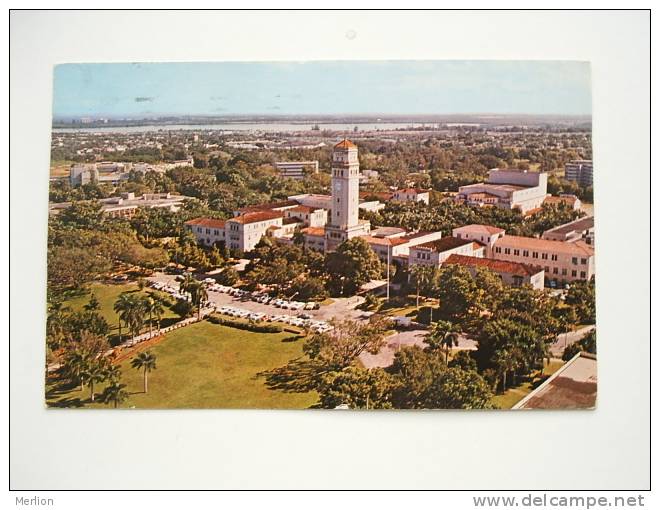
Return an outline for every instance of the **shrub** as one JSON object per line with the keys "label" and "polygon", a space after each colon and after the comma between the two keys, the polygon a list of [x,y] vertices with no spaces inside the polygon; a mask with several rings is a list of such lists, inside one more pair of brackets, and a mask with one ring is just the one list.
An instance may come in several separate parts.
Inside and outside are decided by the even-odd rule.
{"label": "shrub", "polygon": [[229,319],[216,314],[208,316],[208,320],[212,323],[254,332],[267,333],[279,333],[283,331],[283,329],[279,324],[261,323],[255,323],[245,322],[238,320]]}
{"label": "shrub", "polygon": [[185,300],[179,299],[176,303],[171,309],[180,316],[184,318],[189,316],[192,314],[193,306],[190,302]]}

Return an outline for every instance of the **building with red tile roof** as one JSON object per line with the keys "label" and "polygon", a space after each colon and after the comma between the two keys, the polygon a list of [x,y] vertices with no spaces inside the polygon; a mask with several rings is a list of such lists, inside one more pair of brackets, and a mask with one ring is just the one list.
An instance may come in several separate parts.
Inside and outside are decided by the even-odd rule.
{"label": "building with red tile roof", "polygon": [[479,257],[484,255],[484,247],[479,244],[475,244],[472,240],[453,237],[444,237],[428,242],[424,242],[410,248],[408,262],[408,266],[421,265],[428,265],[437,267],[443,264],[447,258],[454,254],[458,254]]}
{"label": "building with red tile roof", "polygon": [[537,289],[542,289],[544,285],[544,270],[542,267],[519,263],[493,259],[452,254],[445,260],[444,264],[454,264],[464,266],[472,269],[481,268],[485,268],[499,275],[504,283],[514,286],[520,286],[524,284],[528,284]]}

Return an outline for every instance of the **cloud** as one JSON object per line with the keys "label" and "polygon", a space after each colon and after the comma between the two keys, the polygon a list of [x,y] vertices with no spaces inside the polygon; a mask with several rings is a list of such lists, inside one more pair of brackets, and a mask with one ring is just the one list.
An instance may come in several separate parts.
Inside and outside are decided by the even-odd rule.
{"label": "cloud", "polygon": [[134,98],[134,101],[138,103],[147,102],[152,102],[154,101],[154,97],[139,96]]}

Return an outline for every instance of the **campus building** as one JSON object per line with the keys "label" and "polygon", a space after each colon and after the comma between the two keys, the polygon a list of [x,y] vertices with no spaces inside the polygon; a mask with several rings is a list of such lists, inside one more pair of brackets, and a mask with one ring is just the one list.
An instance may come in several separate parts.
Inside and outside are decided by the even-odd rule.
{"label": "campus building", "polygon": [[478,183],[459,187],[459,190],[454,199],[458,202],[474,206],[491,206],[509,209],[518,209],[523,213],[527,213],[541,207],[547,196],[547,173],[541,172],[532,172],[520,170],[509,170],[493,169],[488,172],[488,179],[483,183]]}
{"label": "campus building", "polygon": [[[169,193],[144,194],[138,197],[132,192],[125,192],[117,196],[97,200],[101,206],[101,212],[108,217],[131,218],[142,208],[161,208],[173,212],[179,211],[185,200],[191,198],[180,195],[173,195]],[[49,203],[49,215],[56,215],[62,210],[71,206],[71,202]]]}
{"label": "campus building", "polygon": [[485,246],[469,239],[463,239],[456,237],[445,237],[418,245],[410,248],[408,262],[409,266],[419,265],[440,266],[452,255],[462,255],[472,257],[483,257],[485,253]]}
{"label": "campus building", "polygon": [[312,161],[303,161],[281,162],[275,162],[274,165],[282,178],[290,178],[296,180],[302,180],[307,173],[314,174],[318,173],[319,169],[319,164],[317,160]]}
{"label": "campus building", "polygon": [[330,213],[326,227],[326,251],[333,251],[341,243],[354,237],[367,235],[370,230],[370,221],[359,219],[359,166],[357,145],[345,139],[334,146],[332,156],[331,183],[332,199]]}
{"label": "campus building", "polygon": [[527,237],[504,235],[495,242],[491,251],[493,259],[503,260],[541,266],[545,271],[545,277],[551,285],[565,284],[569,282],[581,280],[589,280],[595,273],[594,248],[583,241],[575,241],[571,242],[542,239]]}
{"label": "campus building", "polygon": [[516,404],[511,409],[591,409],[595,407],[597,396],[597,355],[580,351],[570,360],[535,389]]}
{"label": "campus building", "polygon": [[445,264],[449,265],[454,264],[466,267],[474,277],[478,268],[484,268],[489,270],[500,276],[503,283],[510,286],[519,287],[523,285],[530,285],[534,288],[539,290],[543,289],[545,272],[543,268],[539,266],[506,261],[474,256],[469,256],[456,254],[452,254],[445,260]]}
{"label": "campus building", "polygon": [[452,236],[459,239],[475,241],[483,245],[485,252],[485,257],[492,257],[492,247],[496,241],[505,235],[505,231],[504,229],[488,225],[471,224],[462,227],[454,228],[452,232]]}
{"label": "campus building", "polygon": [[404,202],[422,202],[428,205],[430,200],[430,190],[426,190],[417,188],[406,188],[395,190],[392,194],[392,200]]}
{"label": "campus building", "polygon": [[576,182],[582,186],[588,187],[593,185],[593,160],[574,160],[565,164],[565,179],[571,181]]}
{"label": "campus building", "polygon": [[542,238],[549,240],[562,241],[571,242],[581,240],[588,244],[593,246],[595,243],[595,224],[593,216],[588,216],[548,230],[543,233]]}

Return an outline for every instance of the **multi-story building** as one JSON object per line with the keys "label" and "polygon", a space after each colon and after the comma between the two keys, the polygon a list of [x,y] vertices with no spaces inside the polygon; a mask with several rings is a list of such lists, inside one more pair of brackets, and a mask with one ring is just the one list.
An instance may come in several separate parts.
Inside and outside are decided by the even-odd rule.
{"label": "multi-story building", "polygon": [[295,180],[302,180],[307,173],[317,174],[319,170],[319,165],[317,160],[311,161],[303,161],[281,162],[276,162],[274,165],[279,172],[281,177],[294,179]]}
{"label": "multi-story building", "polygon": [[575,241],[571,242],[541,239],[536,238],[505,235],[495,241],[491,251],[491,257],[496,259],[542,266],[545,271],[545,277],[551,285],[563,284],[578,280],[589,280],[595,273],[594,248],[582,241]]}
{"label": "multi-story building", "polygon": [[73,187],[99,182],[99,173],[95,164],[75,164],[70,167],[69,179],[70,185]]}
{"label": "multi-story building", "polygon": [[392,194],[392,200],[406,202],[422,202],[428,205],[430,200],[430,190],[426,190],[417,188],[406,188],[395,190]]}
{"label": "multi-story building", "polygon": [[551,195],[547,196],[542,205],[555,205],[564,204],[568,206],[574,210],[578,210],[581,208],[582,204],[581,200],[576,196],[572,194],[561,194],[558,196],[553,196]]}
{"label": "multi-story building", "polygon": [[548,230],[543,233],[542,239],[571,242],[574,241],[582,240],[588,244],[593,246],[595,242],[595,224],[593,216],[588,216]]}
{"label": "multi-story building", "polygon": [[475,276],[477,268],[484,268],[489,270],[500,276],[503,283],[510,286],[519,287],[525,284],[530,285],[536,289],[543,289],[545,271],[541,266],[520,263],[481,257],[468,256],[457,254],[451,254],[445,261],[446,265],[456,264],[466,267]]}
{"label": "multi-story building", "polygon": [[[163,208],[173,212],[178,211],[183,204],[189,197],[167,193],[147,194],[137,197],[131,192],[122,193],[118,196],[101,199],[97,201],[101,204],[101,212],[108,217],[132,218],[140,208]],[[59,211],[70,207],[70,202],[49,204],[49,214],[57,215]]]}
{"label": "multi-story building", "polygon": [[574,160],[565,164],[565,179],[567,180],[576,182],[582,186],[593,186],[593,160]]}
{"label": "multi-story building", "polygon": [[[264,235],[269,235],[270,227],[282,228],[284,224],[284,218],[281,212],[275,211],[259,211],[244,214],[225,220],[218,220],[210,218],[197,218],[186,222],[185,226],[193,233],[200,244],[210,246],[218,242],[223,242],[227,248],[243,252],[251,251]],[[299,223],[295,221],[290,223]]]}
{"label": "multi-story building", "polygon": [[186,227],[195,237],[198,243],[207,246],[212,246],[217,243],[226,243],[226,235],[225,230],[226,224],[226,220],[210,218],[195,218],[184,223]]}
{"label": "multi-story building", "polygon": [[520,170],[511,170],[491,169],[488,174],[487,182],[458,187],[460,188],[454,199],[458,202],[476,206],[494,206],[509,209],[518,209],[524,213],[540,208],[547,196],[547,173],[541,172],[531,172]]}
{"label": "multi-story building", "polygon": [[285,209],[283,212],[286,219],[298,219],[306,227],[324,227],[327,222],[328,212],[326,209],[309,207],[298,205],[294,207]]}
{"label": "multi-story building", "polygon": [[263,211],[259,212],[249,213],[240,216],[234,217],[226,221],[225,231],[226,245],[229,249],[237,250],[243,252],[251,251],[272,226],[282,227],[284,218],[281,212],[273,211]]}
{"label": "multi-story building", "polygon": [[456,237],[445,237],[411,247],[409,251],[408,262],[409,266],[419,265],[440,266],[452,255],[463,255],[473,257],[483,257],[485,253],[485,246],[469,239],[463,239]]}
{"label": "multi-story building", "polygon": [[442,232],[427,232],[423,231],[412,233],[400,228],[392,227],[382,227],[373,231],[368,235],[362,237],[383,262],[397,263],[403,266],[408,265],[410,251],[421,244],[438,241],[442,236]]}
{"label": "multi-story building", "polygon": [[326,228],[326,250],[331,251],[343,242],[354,237],[366,235],[370,232],[370,225],[369,221],[359,219],[358,215],[359,209],[359,166],[357,145],[345,139],[334,146],[332,157],[332,178],[331,182],[332,192],[332,200],[330,214]]}
{"label": "multi-story building", "polygon": [[485,257],[492,257],[492,247],[497,240],[505,235],[505,231],[504,229],[488,225],[471,224],[453,229],[452,236],[459,239],[475,241],[483,245],[485,249]]}

